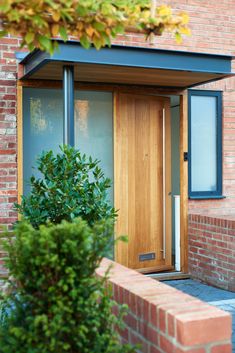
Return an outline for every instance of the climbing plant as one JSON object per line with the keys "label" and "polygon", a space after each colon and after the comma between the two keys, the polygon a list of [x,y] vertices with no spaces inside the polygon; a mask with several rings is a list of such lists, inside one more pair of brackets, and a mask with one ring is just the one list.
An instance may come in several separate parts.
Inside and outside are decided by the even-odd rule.
{"label": "climbing plant", "polygon": [[8,34],[22,37],[22,46],[26,46],[31,51],[36,48],[52,53],[58,45],[56,41],[50,39],[61,38],[66,42],[70,36],[80,40],[82,46],[88,49],[92,43],[98,49],[106,45],[110,45],[112,39],[118,35],[127,31],[137,31],[144,32],[148,38],[149,34],[161,35],[165,31],[169,31],[175,35],[177,41],[181,41],[181,36],[185,34],[189,34],[188,21],[188,15],[185,13],[173,13],[171,7],[166,5],[156,6],[156,1],[142,0],[35,0],[1,0],[0,5],[0,28],[2,28],[0,35],[3,36]]}

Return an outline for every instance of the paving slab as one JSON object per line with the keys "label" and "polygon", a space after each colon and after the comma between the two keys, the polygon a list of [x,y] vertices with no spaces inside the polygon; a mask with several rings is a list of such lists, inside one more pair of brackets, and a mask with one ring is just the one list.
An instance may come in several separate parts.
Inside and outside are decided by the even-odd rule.
{"label": "paving slab", "polygon": [[204,284],[199,281],[190,279],[183,280],[168,280],[163,282],[183,292],[191,295],[200,299],[201,300],[206,302],[228,312],[232,315],[233,321],[232,327],[233,333],[232,339],[233,349],[233,353],[235,353],[235,293],[228,291],[220,289]]}

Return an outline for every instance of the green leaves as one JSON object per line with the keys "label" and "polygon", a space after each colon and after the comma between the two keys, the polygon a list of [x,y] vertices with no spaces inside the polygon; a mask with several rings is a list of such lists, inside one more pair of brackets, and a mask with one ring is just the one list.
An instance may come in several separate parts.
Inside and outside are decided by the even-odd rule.
{"label": "green leaves", "polygon": [[[188,22],[188,16],[184,13],[173,14],[170,7],[165,5],[158,6],[154,14],[151,11],[151,0],[120,0],[116,1],[108,0],[40,0],[2,0],[0,7],[0,19],[4,33],[21,36],[22,38],[22,45],[27,47],[31,50],[37,48],[44,50],[52,54],[55,49],[55,45],[47,43],[54,37],[60,36],[64,41],[68,40],[70,36],[77,38],[81,43],[83,47],[89,48],[92,43],[98,49],[106,45],[110,45],[111,41],[119,34],[132,31],[142,31],[148,38],[151,33],[160,35],[165,31],[172,32],[178,41],[182,35],[189,35]],[[34,38],[30,33],[34,33]]]}
{"label": "green leaves", "polygon": [[[14,242],[11,233],[3,235],[10,240],[5,242],[4,248],[8,255],[6,262],[10,277],[14,278],[14,283],[10,285],[10,292],[5,298],[0,309],[0,353],[24,352],[41,353],[69,352],[89,353],[93,352],[108,353],[134,353],[135,349],[127,345],[121,345],[117,328],[123,328],[123,308],[119,307],[119,316],[112,315],[113,305],[118,306],[111,298],[111,291],[107,288],[106,278],[102,280],[95,276],[95,271],[103,258],[113,249],[114,239],[114,221],[116,213],[109,203],[106,193],[112,182],[104,176],[98,161],[84,155],[70,146],[61,146],[61,153],[55,154],[51,151],[43,152],[38,159],[38,169],[42,174],[41,178],[31,177],[31,195],[23,197],[21,205],[17,205],[17,209],[21,212],[25,219],[17,224],[14,229]],[[48,44],[42,41],[43,46]]]}
{"label": "green leaves", "polygon": [[86,35],[82,35],[80,39],[80,42],[82,46],[86,49],[89,49],[91,45],[91,44]]}
{"label": "green leaves", "polygon": [[28,32],[25,37],[25,40],[27,44],[28,44],[32,43],[35,37],[35,34],[32,32]]}
{"label": "green leaves", "polygon": [[38,39],[40,44],[43,49],[49,52],[51,51],[52,44],[49,38],[48,38],[44,36],[39,36],[39,38]]}
{"label": "green leaves", "polygon": [[[95,223],[91,228],[84,220],[76,219],[73,223],[64,221],[56,225],[42,225],[36,230],[26,221],[19,222],[14,229],[14,242],[11,241],[13,234],[9,234],[9,241],[5,242],[4,248],[9,255],[7,265],[14,282],[1,305],[0,312],[0,353],[23,353],[27,352],[38,353],[72,352],[87,353],[95,352],[106,353],[134,353],[135,349],[129,346],[121,345],[118,333],[116,329],[124,327],[122,319],[127,309],[120,306],[111,299],[111,291],[106,282],[107,277],[103,280],[95,276],[95,271],[107,250],[108,243],[112,242],[113,222],[102,220]],[[118,308],[119,314],[116,318],[112,313],[112,309],[114,305]]]}
{"label": "green leaves", "polygon": [[59,29],[59,33],[61,37],[64,41],[67,41],[68,39],[68,35],[65,27],[60,27]]}
{"label": "green leaves", "polygon": [[11,8],[11,4],[9,0],[2,0],[0,4],[0,12],[8,12]]}
{"label": "green leaves", "polygon": [[107,192],[111,185],[110,179],[105,178],[104,174],[99,165],[99,161],[83,155],[77,150],[68,146],[63,146],[60,153],[54,156],[53,151],[43,152],[37,161],[38,169],[41,173],[42,177],[37,179],[32,176],[30,181],[31,187],[31,193],[28,197],[23,196],[21,204],[17,206],[19,211],[33,226],[37,228],[48,221],[52,223],[59,223],[63,220],[72,221],[77,217],[83,217],[91,226],[95,222],[102,219],[111,219],[114,221],[116,214],[107,197]]}

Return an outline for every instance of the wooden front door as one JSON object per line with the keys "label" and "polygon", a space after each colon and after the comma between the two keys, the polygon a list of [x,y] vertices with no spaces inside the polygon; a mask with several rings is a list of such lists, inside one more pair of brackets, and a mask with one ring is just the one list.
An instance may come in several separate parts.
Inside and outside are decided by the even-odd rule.
{"label": "wooden front door", "polygon": [[171,208],[171,135],[170,112],[170,98],[116,93],[115,98],[114,137],[114,181],[115,189],[114,194],[115,208],[119,210],[116,228],[116,236],[128,235],[128,243],[118,242],[116,246],[115,257],[116,261],[128,267],[146,272],[166,270],[172,268],[172,256],[171,251],[172,247]]}

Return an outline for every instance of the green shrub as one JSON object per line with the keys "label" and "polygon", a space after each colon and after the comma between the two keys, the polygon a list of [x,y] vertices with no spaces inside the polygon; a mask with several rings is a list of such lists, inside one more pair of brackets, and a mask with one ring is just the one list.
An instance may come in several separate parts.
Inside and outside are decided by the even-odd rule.
{"label": "green shrub", "polygon": [[40,224],[44,224],[48,221],[57,224],[64,220],[71,221],[77,217],[80,217],[85,220],[91,225],[98,220],[110,218],[114,219],[116,215],[114,208],[111,206],[107,198],[107,191],[111,185],[111,180],[104,177],[104,174],[99,166],[99,161],[83,155],[77,150],[69,146],[61,147],[61,153],[54,155],[52,151],[42,153],[37,162],[38,169],[41,173],[41,177],[36,179],[33,175],[30,180],[31,188],[31,192],[29,196],[22,196],[22,200],[21,205],[17,205],[18,211],[37,229]]}
{"label": "green shrub", "polygon": [[111,184],[110,180],[105,178],[97,160],[92,160],[70,146],[63,146],[60,154],[54,155],[52,151],[44,152],[37,161],[41,178],[31,177],[31,192],[29,196],[23,196],[21,205],[17,205],[17,209],[23,216],[24,220],[17,223],[14,229],[14,241],[5,242],[5,249],[8,253],[9,257],[6,263],[10,277],[15,280],[10,285],[10,291],[2,303],[0,313],[0,353],[130,353],[135,351],[134,347],[120,345],[118,331],[123,325],[122,317],[124,308],[119,306],[120,315],[116,317],[112,313],[113,306],[118,304],[111,299],[111,293],[107,285],[106,278],[102,280],[95,277],[95,271],[103,257],[109,253],[113,245],[113,228],[116,212],[107,199],[107,191]]}
{"label": "green shrub", "polygon": [[50,224],[42,225],[37,229],[33,228],[28,222],[22,221],[17,224],[14,230],[15,240],[5,243],[5,248],[9,255],[7,262],[10,276],[14,279],[16,291],[12,285],[12,290],[5,300],[0,327],[0,353],[119,353],[134,352],[134,348],[120,344],[117,329],[121,325],[122,319],[114,316],[111,310],[114,304],[111,298],[109,289],[105,281],[97,278],[94,273],[112,240],[113,222],[100,221],[91,226],[81,219],[76,219],[72,222],[63,221],[57,225]]}

